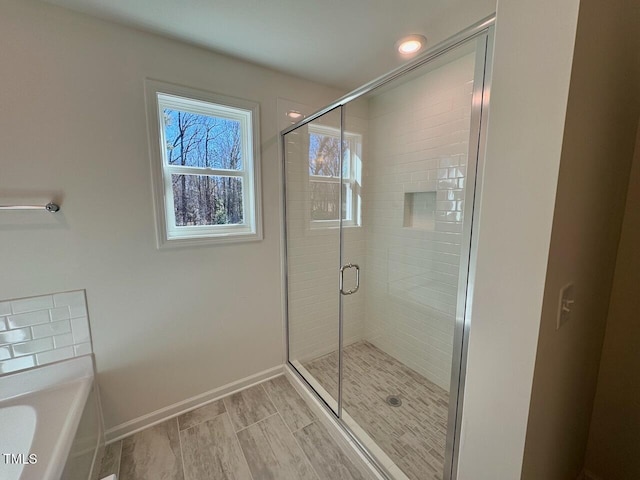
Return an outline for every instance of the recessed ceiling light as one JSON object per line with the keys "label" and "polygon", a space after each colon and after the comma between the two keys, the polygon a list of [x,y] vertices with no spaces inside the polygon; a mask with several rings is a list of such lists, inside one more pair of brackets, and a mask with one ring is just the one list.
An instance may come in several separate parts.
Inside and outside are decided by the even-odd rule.
{"label": "recessed ceiling light", "polygon": [[422,35],[417,34],[413,34],[402,38],[396,43],[396,47],[399,53],[403,55],[409,55],[414,54],[423,49],[426,44],[426,38]]}
{"label": "recessed ceiling light", "polygon": [[297,111],[293,110],[289,111],[288,111],[286,115],[291,119],[293,120],[297,120],[305,116],[301,113]]}

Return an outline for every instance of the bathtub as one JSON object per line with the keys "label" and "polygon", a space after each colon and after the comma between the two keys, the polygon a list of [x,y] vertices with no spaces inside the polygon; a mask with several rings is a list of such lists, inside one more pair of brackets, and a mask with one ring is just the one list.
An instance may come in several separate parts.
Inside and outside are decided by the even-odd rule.
{"label": "bathtub", "polygon": [[[95,462],[101,429],[95,421],[90,422],[97,430],[88,443],[86,436],[80,440],[82,452],[77,451],[79,426],[88,405],[92,413],[96,411],[91,405],[94,378],[92,356],[86,355],[79,357],[0,377],[0,480],[58,480],[62,478],[87,480]],[[87,474],[74,472],[87,471],[86,463],[90,463]]]}

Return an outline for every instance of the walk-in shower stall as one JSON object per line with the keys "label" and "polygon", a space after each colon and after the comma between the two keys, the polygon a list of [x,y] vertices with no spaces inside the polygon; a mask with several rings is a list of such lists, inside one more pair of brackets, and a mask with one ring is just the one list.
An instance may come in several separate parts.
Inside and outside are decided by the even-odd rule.
{"label": "walk-in shower stall", "polygon": [[477,225],[484,135],[488,113],[489,69],[493,22],[491,18],[442,43],[409,64],[365,86],[328,107],[281,132],[284,160],[287,322],[288,363],[336,417],[341,426],[388,478],[431,479],[455,478],[473,278],[474,229]]}

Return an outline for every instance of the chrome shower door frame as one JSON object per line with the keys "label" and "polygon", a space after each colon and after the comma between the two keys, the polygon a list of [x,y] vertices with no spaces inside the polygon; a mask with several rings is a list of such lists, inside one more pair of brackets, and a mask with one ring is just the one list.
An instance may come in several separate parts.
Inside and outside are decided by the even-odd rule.
{"label": "chrome shower door frame", "polygon": [[[352,101],[436,59],[463,44],[473,41],[477,41],[474,89],[472,95],[472,103],[465,197],[466,210],[463,221],[463,242],[460,260],[459,275],[450,387],[450,398],[444,468],[444,480],[456,480],[457,472],[467,359],[468,341],[470,329],[477,249],[477,235],[473,234],[480,220],[480,200],[485,157],[486,135],[488,119],[495,16],[494,14],[432,48],[412,61],[370,82],[339,99],[333,103],[280,132],[280,143],[282,159],[283,203],[283,223],[282,227],[283,249],[283,298],[286,339],[285,346],[287,366],[305,385],[335,419],[338,424],[382,476],[389,479],[393,478],[371,453],[342,418],[342,359],[343,343],[342,290],[341,285],[336,285],[340,305],[339,332],[338,410],[337,414],[291,361],[289,351],[290,332],[288,307],[287,222],[287,207],[286,148],[285,135],[339,107],[342,119],[341,139],[344,133],[344,107]],[[340,220],[340,260],[342,263],[342,214]],[[343,157],[341,140],[341,167]]]}

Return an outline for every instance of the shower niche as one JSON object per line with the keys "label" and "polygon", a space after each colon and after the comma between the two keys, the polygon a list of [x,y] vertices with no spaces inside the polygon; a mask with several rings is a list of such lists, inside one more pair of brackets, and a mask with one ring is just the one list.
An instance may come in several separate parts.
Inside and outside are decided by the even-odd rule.
{"label": "shower niche", "polygon": [[409,192],[404,194],[404,218],[403,227],[415,228],[431,230],[435,230],[436,206],[436,191],[428,191],[426,192]]}
{"label": "shower niche", "polygon": [[465,338],[469,330],[467,289],[473,266],[472,236],[482,163],[482,142],[488,107],[488,65],[493,22],[491,18],[457,35],[419,58],[283,131],[285,234],[286,272],[285,276],[288,365],[326,407],[384,476],[399,479],[455,479],[464,379]]}

